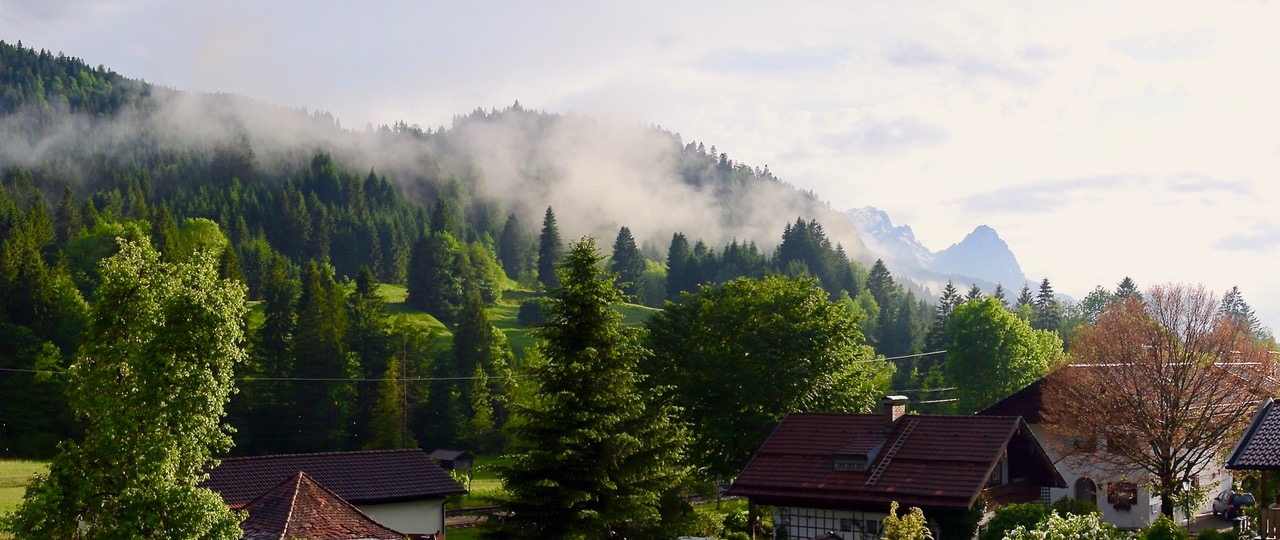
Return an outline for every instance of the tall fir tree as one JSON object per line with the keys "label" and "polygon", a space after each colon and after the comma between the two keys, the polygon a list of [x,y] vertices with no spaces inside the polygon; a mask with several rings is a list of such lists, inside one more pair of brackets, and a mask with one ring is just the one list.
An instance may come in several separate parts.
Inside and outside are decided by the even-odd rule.
{"label": "tall fir tree", "polygon": [[1061,325],[1061,307],[1054,295],[1053,289],[1047,277],[1042,280],[1034,305],[1034,316],[1032,320],[1032,327],[1038,330],[1045,330],[1056,333]]}
{"label": "tall fir tree", "polygon": [[539,390],[530,402],[517,404],[520,421],[514,424],[515,449],[511,465],[498,471],[510,500],[505,504],[510,511],[500,521],[494,538],[595,538],[639,536],[661,524],[660,499],[688,474],[682,460],[687,435],[673,420],[676,411],[637,389],[637,365],[646,352],[621,322],[621,315],[610,306],[623,300],[612,276],[604,274],[594,241],[587,237],[571,246],[561,270],[561,286],[554,291],[547,306],[548,321],[535,331],[547,360],[532,371]]}
{"label": "tall fir tree", "polygon": [[295,409],[302,438],[294,442],[313,450],[326,451],[346,450],[354,446],[349,430],[356,411],[354,407],[357,393],[353,379],[357,376],[359,369],[356,359],[348,353],[346,342],[347,319],[344,307],[344,290],[334,281],[332,267],[311,260],[304,276],[297,311],[297,324],[294,334],[294,375],[307,380],[307,399],[298,401]]}
{"label": "tall fir tree", "polygon": [[621,290],[630,297],[634,297],[638,292],[641,278],[645,270],[645,261],[629,229],[623,225],[619,231],[613,246],[610,269],[618,277]]}
{"label": "tall fir tree", "polygon": [[692,253],[687,239],[683,233],[674,233],[668,250],[667,265],[666,299],[670,301],[679,301],[681,292],[691,291],[691,285],[694,281],[688,277],[689,262],[692,258]]}
{"label": "tall fir tree", "polygon": [[507,219],[500,234],[498,244],[498,253],[499,259],[508,278],[518,280],[522,274],[530,269],[530,263],[531,244],[528,234],[515,214],[510,214]]}
{"label": "tall fir tree", "polygon": [[1115,293],[1115,297],[1119,300],[1122,300],[1134,295],[1140,295],[1136,283],[1130,277],[1126,276],[1122,280],[1117,286]]}
{"label": "tall fir tree", "polygon": [[556,269],[562,255],[563,247],[554,212],[550,206],[546,209],[539,241],[539,247],[537,264],[538,278],[545,290],[550,291],[556,289],[559,285]]}

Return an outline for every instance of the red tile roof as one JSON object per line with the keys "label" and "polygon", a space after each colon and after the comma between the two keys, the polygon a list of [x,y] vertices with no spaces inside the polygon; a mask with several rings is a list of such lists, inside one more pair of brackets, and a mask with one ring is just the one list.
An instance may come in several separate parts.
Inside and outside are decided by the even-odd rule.
{"label": "red tile roof", "polygon": [[1234,450],[1227,461],[1227,468],[1241,470],[1280,470],[1280,409],[1272,398],[1266,398]]}
{"label": "red tile roof", "polygon": [[279,540],[296,538],[310,540],[403,540],[407,535],[381,525],[310,478],[306,473],[297,472],[244,506],[249,515],[240,526],[244,532],[243,540]]}
{"label": "red tile roof", "polygon": [[[812,505],[822,507],[864,505],[886,506],[892,501],[911,506],[969,508],[979,495],[1004,452],[1017,437],[1021,452],[1018,459],[1043,460],[1036,467],[1052,483],[1065,485],[1022,420],[1017,417],[908,415],[899,419],[887,428],[883,415],[796,413],[787,416],[767,439],[727,493],[747,497],[764,504]],[[864,454],[879,446],[865,470],[835,470],[835,458],[841,454]],[[890,450],[900,438],[903,445],[890,457]]]}
{"label": "red tile roof", "polygon": [[465,489],[420,449],[276,455],[226,459],[210,471],[210,477],[203,484],[221,495],[230,506],[239,507],[302,470],[345,500],[355,504],[366,504],[441,498],[449,495],[466,493]]}

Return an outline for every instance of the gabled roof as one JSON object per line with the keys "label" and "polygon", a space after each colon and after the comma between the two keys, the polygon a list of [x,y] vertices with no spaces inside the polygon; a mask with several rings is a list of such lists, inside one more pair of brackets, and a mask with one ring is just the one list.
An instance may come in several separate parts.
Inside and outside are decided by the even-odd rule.
{"label": "gabled roof", "polygon": [[466,451],[442,449],[437,449],[430,453],[429,457],[437,460],[450,461],[456,460],[459,458],[471,459],[473,455]]}
{"label": "gabled roof", "polygon": [[383,526],[310,478],[306,473],[297,472],[244,506],[249,515],[241,525],[244,540],[280,540],[298,538],[310,540],[404,540],[407,535]]}
{"label": "gabled roof", "polygon": [[[1016,441],[1020,457],[1037,462],[1031,465],[1060,488],[1066,485],[1025,424],[1019,417],[907,415],[887,427],[883,415],[795,413],[784,418],[729,489],[728,494],[748,497],[759,503],[840,507],[860,504],[886,506],[893,500],[908,506],[969,508],[980,494],[1005,451]],[[872,454],[865,470],[835,470],[836,456]],[[896,453],[892,448],[901,441]]]}
{"label": "gabled roof", "polygon": [[466,493],[465,489],[420,449],[275,455],[226,459],[210,471],[210,477],[202,484],[220,494],[232,508],[242,506],[301,470],[345,500],[355,504],[366,504],[441,498],[449,495]]}
{"label": "gabled roof", "polygon": [[1226,467],[1230,469],[1247,470],[1280,470],[1280,411],[1273,399],[1266,398],[1252,420],[1241,439],[1228,459]]}

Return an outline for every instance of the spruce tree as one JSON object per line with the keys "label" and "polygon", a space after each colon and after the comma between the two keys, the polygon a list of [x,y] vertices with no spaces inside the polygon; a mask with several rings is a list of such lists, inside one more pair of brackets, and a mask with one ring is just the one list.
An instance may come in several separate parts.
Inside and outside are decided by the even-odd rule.
{"label": "spruce tree", "polygon": [[530,246],[529,236],[519,221],[515,214],[510,214],[499,237],[498,246],[498,253],[499,259],[507,276],[511,279],[518,280],[525,271],[529,270]]}
{"label": "spruce tree", "polygon": [[622,226],[619,231],[613,247],[610,269],[619,278],[619,285],[625,295],[634,297],[637,293],[640,281],[645,269],[645,262],[628,227]]}
{"label": "spruce tree", "polygon": [[1015,302],[1015,307],[1020,309],[1026,306],[1032,306],[1035,299],[1030,289],[1028,284],[1024,283]]}
{"label": "spruce tree", "polygon": [[688,274],[689,261],[692,256],[687,238],[681,233],[674,233],[668,250],[667,267],[666,299],[672,301],[679,301],[681,292],[691,292],[690,284],[693,280],[689,279]]}
{"label": "spruce tree", "polygon": [[1122,300],[1130,296],[1140,294],[1134,281],[1130,277],[1126,276],[1122,280],[1117,286],[1115,293],[1115,299]]}
{"label": "spruce tree", "polygon": [[559,286],[556,268],[562,255],[562,244],[553,209],[549,206],[546,211],[543,222],[543,227],[540,235],[537,268],[539,281],[548,292]]}
{"label": "spruce tree", "polygon": [[334,281],[332,267],[311,261],[304,276],[298,306],[297,324],[294,336],[294,376],[314,380],[306,382],[307,393],[296,405],[296,413],[303,440],[295,441],[314,451],[332,451],[349,449],[350,442],[348,430],[355,413],[354,404],[357,397],[355,383],[347,380],[355,377],[360,369],[356,359],[348,353],[345,340],[347,320],[344,304],[344,290]]}
{"label": "spruce tree", "polygon": [[611,307],[624,297],[599,264],[602,260],[592,239],[586,238],[572,245],[560,270],[561,287],[554,290],[547,306],[548,322],[535,330],[546,360],[532,370],[540,391],[515,409],[521,420],[513,424],[514,448],[511,465],[498,471],[509,497],[506,507],[511,511],[501,518],[495,538],[588,538],[633,537],[651,530],[661,522],[659,499],[688,473],[682,464],[686,435],[672,420],[676,411],[637,389],[637,366],[646,353],[630,330],[621,326],[621,315]]}
{"label": "spruce tree", "polygon": [[73,191],[67,186],[55,212],[55,232],[57,244],[64,245],[81,232],[83,225]]}
{"label": "spruce tree", "polygon": [[991,296],[999,301],[1001,305],[1007,309],[1008,305],[1005,291],[1002,284],[997,283],[996,287],[993,292]]}
{"label": "spruce tree", "polygon": [[1048,278],[1044,278],[1041,284],[1034,303],[1034,316],[1032,320],[1032,327],[1038,330],[1047,330],[1051,332],[1057,332],[1061,323],[1061,307],[1054,296],[1054,292]]}

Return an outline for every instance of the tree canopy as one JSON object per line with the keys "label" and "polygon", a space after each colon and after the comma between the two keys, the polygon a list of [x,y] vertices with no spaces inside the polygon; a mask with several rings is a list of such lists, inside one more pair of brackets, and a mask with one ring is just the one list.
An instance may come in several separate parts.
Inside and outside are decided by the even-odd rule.
{"label": "tree canopy", "polygon": [[71,408],[87,424],[83,442],[64,442],[47,475],[30,484],[24,504],[3,523],[18,538],[42,539],[188,538],[233,540],[240,537],[239,516],[231,511],[216,493],[198,486],[215,455],[231,446],[230,430],[222,421],[225,406],[232,391],[234,367],[245,359],[242,318],[246,311],[243,285],[218,279],[215,254],[200,250],[186,262],[167,262],[145,241],[122,243],[120,251],[102,264],[102,282],[93,308],[88,340],[67,372]]}
{"label": "tree canopy", "polygon": [[[1097,440],[1106,450],[1087,457],[1119,471],[1141,470],[1160,497],[1162,514],[1172,516],[1175,498],[1184,492],[1188,481],[1235,444],[1237,429],[1253,415],[1257,401],[1276,392],[1271,376],[1275,361],[1268,347],[1255,342],[1250,334],[1230,317],[1219,313],[1217,299],[1203,288],[1177,284],[1153,287],[1142,295],[1131,294],[1105,308],[1095,325],[1083,327],[1071,345],[1071,363],[1048,379],[1043,392],[1045,429],[1059,441]],[[1062,453],[1077,453],[1073,445]]]}
{"label": "tree canopy", "polygon": [[989,297],[980,300],[967,302],[956,307],[949,320],[945,375],[949,383],[956,388],[956,410],[961,413],[971,413],[995,402],[1041,378],[1062,355],[1062,343],[1055,333],[1043,330],[1034,330],[1029,324],[1010,312],[995,298]]}
{"label": "tree canopy", "polygon": [[651,388],[673,388],[670,397],[683,411],[682,416],[692,427],[691,455],[712,479],[732,478],[782,417],[789,412],[868,412],[885,391],[894,367],[877,359],[864,340],[856,319],[840,305],[829,301],[816,280],[773,277],[758,280],[742,278],[702,290],[652,316],[646,323],[649,332],[645,343],[653,352],[653,359],[644,366]]}

